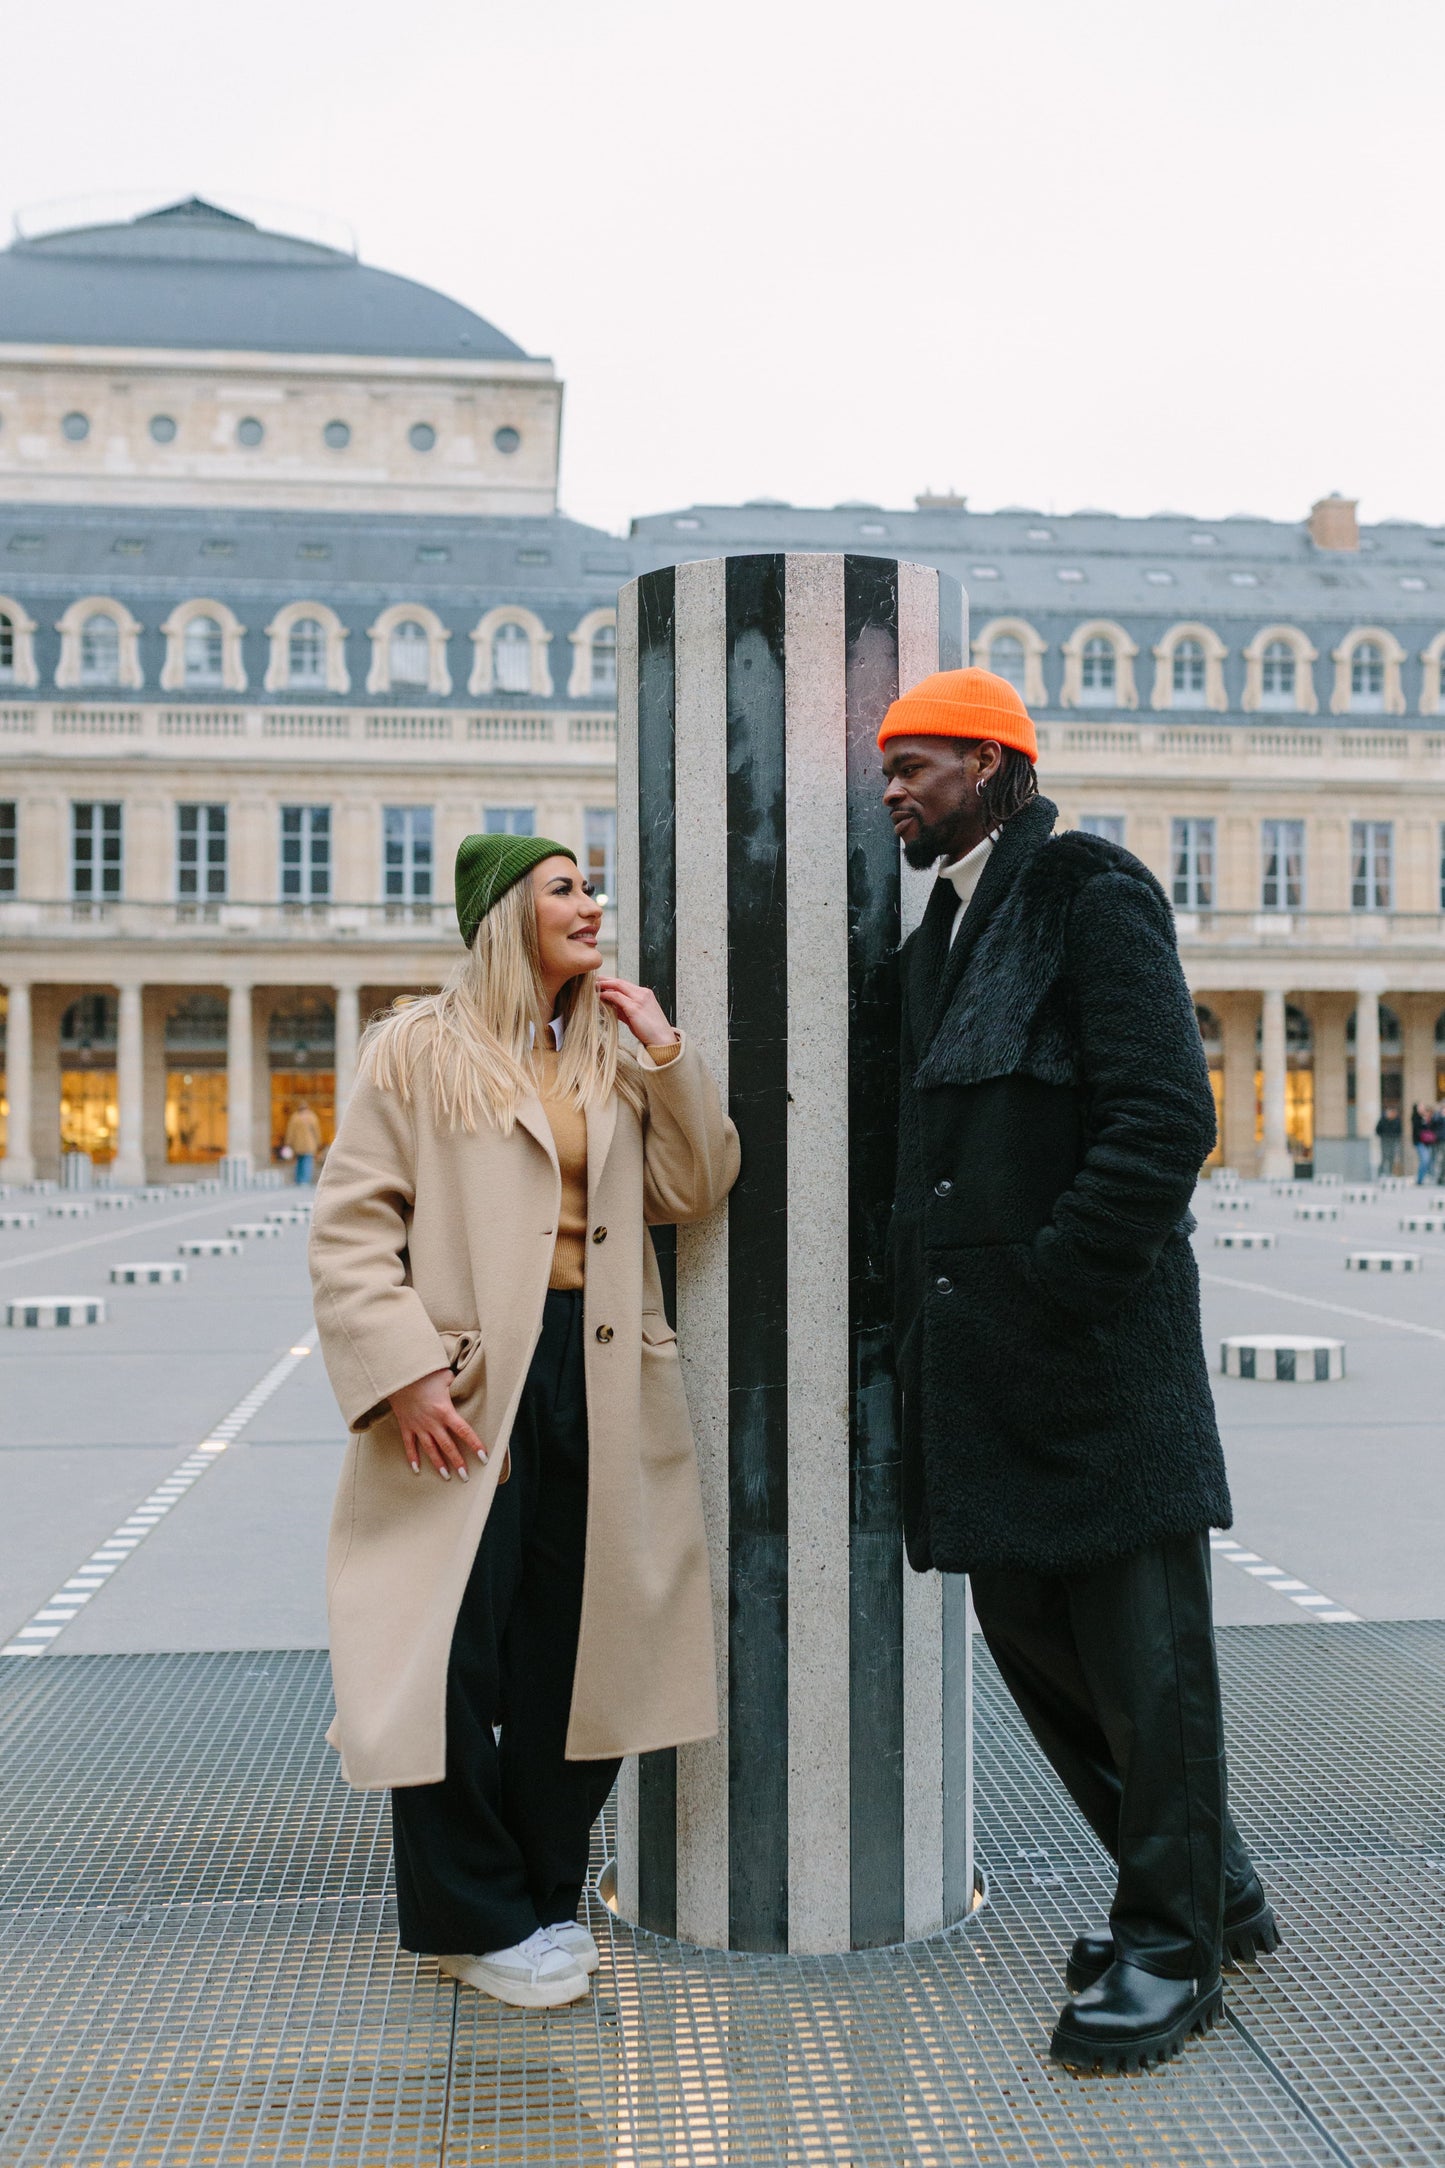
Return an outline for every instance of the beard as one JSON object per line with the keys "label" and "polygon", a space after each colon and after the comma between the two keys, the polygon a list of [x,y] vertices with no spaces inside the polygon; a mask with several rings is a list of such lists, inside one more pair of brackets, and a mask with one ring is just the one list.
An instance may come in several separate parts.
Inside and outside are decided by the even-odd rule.
{"label": "beard", "polygon": [[923,871],[943,858],[952,858],[956,853],[953,831],[954,822],[942,822],[931,825],[920,825],[914,838],[903,844],[903,854],[908,867]]}

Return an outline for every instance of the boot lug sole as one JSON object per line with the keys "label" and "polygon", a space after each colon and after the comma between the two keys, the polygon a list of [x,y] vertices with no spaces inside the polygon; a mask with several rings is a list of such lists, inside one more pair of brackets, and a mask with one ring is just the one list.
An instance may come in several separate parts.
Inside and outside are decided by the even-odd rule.
{"label": "boot lug sole", "polygon": [[1223,2011],[1223,1990],[1221,1985],[1188,2016],[1164,2033],[1148,2036],[1139,2042],[1112,2047],[1107,2044],[1083,2044],[1072,2038],[1063,2024],[1056,2028],[1050,2044],[1050,2058],[1080,2075],[1124,2075],[1143,2074],[1178,2057],[1190,2039],[1213,2029]]}

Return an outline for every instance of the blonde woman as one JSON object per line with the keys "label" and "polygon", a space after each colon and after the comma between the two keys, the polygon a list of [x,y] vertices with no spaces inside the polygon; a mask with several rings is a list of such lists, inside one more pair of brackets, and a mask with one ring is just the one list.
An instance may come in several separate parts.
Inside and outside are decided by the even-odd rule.
{"label": "blonde woman", "polygon": [[[521,2007],[550,2007],[585,1995],[599,1953],[577,1915],[592,1826],[623,1755],[710,1736],[717,1725],[708,1569],[691,1429],[647,1225],[701,1219],[718,1207],[738,1173],[738,1142],[705,1066],[645,988],[599,974],[600,905],[569,850],[546,839],[470,836],[456,859],[457,913],[466,951],[440,993],[397,1008],[367,1031],[356,1086],[318,1186],[311,1254],[321,1346],[351,1437],[333,1518],[328,1573],[336,1718],[330,1735],[352,1785],[391,1789],[400,1939],[459,1979]],[[620,1050],[619,1018],[638,1046]]]}

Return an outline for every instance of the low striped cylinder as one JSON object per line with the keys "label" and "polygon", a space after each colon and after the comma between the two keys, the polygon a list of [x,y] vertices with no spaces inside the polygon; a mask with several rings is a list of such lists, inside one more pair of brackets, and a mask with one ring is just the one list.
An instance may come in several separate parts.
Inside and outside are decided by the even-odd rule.
{"label": "low striped cylinder", "polygon": [[82,1200],[77,1198],[57,1201],[47,1207],[49,1217],[75,1219],[91,1216],[95,1208],[92,1200]]}
{"label": "low striped cylinder", "polygon": [[16,1210],[0,1212],[0,1229],[15,1231],[36,1227],[38,1221],[38,1214],[32,1211]]}
{"label": "low striped cylinder", "polygon": [[899,853],[882,806],[878,722],[898,691],[965,656],[962,590],[934,570],[873,557],[771,554],[681,564],[631,582],[619,598],[619,968],[653,987],[708,1059],[741,1135],[743,1172],[726,1208],[705,1225],[655,1236],[695,1426],[711,1555],[721,1711],[719,1738],[630,1762],[620,1785],[616,1903],[644,1927],[702,1945],[765,1952],[833,1952],[922,1936],[965,1914],[973,1898],[968,1592],[962,1578],[912,1575],[904,1559],[884,1253],[893,1179],[898,1021],[895,955],[902,927]]}
{"label": "low striped cylinder", "polygon": [[1286,1382],[1327,1382],[1342,1379],[1345,1373],[1345,1344],[1340,1340],[1303,1335],[1252,1335],[1227,1338],[1222,1345],[1222,1369],[1225,1375],[1247,1380]]}
{"label": "low striped cylinder", "polygon": [[1338,1220],[1338,1207],[1333,1203],[1308,1203],[1295,1206],[1294,1216],[1297,1220],[1325,1222]]}
{"label": "low striped cylinder", "polygon": [[1417,1233],[1435,1234],[1445,1232],[1445,1218],[1437,1214],[1426,1214],[1422,1215],[1406,1215],[1400,1219],[1399,1224],[1402,1231]]}
{"label": "low striped cylinder", "polygon": [[1413,1273],[1423,1270],[1424,1258],[1421,1253],[1405,1251],[1358,1251],[1347,1254],[1346,1265],[1348,1270],[1388,1273]]}
{"label": "low striped cylinder", "polygon": [[106,1303],[101,1297],[31,1297],[8,1300],[6,1322],[11,1328],[56,1329],[100,1324],[106,1322]]}
{"label": "low striped cylinder", "polygon": [[110,1269],[111,1283],[122,1285],[160,1285],[184,1283],[188,1276],[188,1265],[178,1262],[142,1262],[113,1265]]}
{"label": "low striped cylinder", "polygon": [[1218,1233],[1214,1238],[1214,1245],[1220,1248],[1246,1250],[1266,1250],[1276,1246],[1275,1234],[1256,1230],[1235,1230]]}
{"label": "low striped cylinder", "polygon": [[1344,1187],[1340,1193],[1342,1200],[1350,1204],[1371,1203],[1377,1200],[1379,1192],[1376,1185],[1354,1185]]}
{"label": "low striped cylinder", "polygon": [[227,1231],[231,1237],[244,1241],[280,1238],[282,1226],[269,1219],[261,1222],[244,1222],[231,1225]]}
{"label": "low striped cylinder", "polygon": [[1219,1212],[1239,1213],[1252,1210],[1252,1202],[1248,1197],[1227,1192],[1210,1200],[1212,1209]]}
{"label": "low striped cylinder", "polygon": [[178,1245],[178,1254],[182,1257],[235,1256],[242,1254],[245,1245],[241,1238],[228,1236],[224,1237],[195,1237],[182,1240]]}

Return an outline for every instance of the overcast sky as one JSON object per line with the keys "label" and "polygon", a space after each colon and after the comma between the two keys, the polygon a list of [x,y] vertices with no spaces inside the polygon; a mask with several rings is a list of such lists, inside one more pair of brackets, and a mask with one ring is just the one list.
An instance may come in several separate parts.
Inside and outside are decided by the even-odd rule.
{"label": "overcast sky", "polygon": [[1362,516],[1445,520],[1445,456],[1439,419],[1445,322],[1441,227],[1445,4],[1432,0],[732,0],[226,0],[72,0],[50,9],[0,0],[0,212],[69,197],[207,194],[224,203],[299,205],[348,223],[366,260],[446,289],[557,365],[566,382],[561,503],[575,516],[620,529],[635,512],[752,497],[908,505],[919,490],[955,488],[975,503],[1300,516],[1330,488],[1360,497]]}

